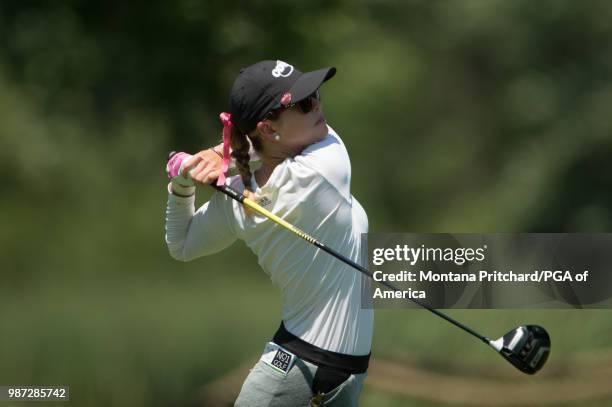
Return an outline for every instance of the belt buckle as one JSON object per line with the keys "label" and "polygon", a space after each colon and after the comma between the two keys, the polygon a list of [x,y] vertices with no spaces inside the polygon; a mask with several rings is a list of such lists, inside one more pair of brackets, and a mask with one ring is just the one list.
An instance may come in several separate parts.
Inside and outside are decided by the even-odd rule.
{"label": "belt buckle", "polygon": [[324,407],[324,401],[323,399],[324,395],[325,394],[320,391],[319,390],[315,396],[314,394],[310,401],[310,407]]}

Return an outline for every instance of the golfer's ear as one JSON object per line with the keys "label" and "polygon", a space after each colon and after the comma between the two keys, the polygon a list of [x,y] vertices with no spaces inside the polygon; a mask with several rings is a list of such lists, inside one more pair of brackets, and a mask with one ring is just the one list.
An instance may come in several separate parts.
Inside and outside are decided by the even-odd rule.
{"label": "golfer's ear", "polygon": [[257,125],[257,129],[260,134],[265,138],[270,141],[274,140],[274,135],[276,132],[274,128],[272,126],[268,121],[260,121]]}

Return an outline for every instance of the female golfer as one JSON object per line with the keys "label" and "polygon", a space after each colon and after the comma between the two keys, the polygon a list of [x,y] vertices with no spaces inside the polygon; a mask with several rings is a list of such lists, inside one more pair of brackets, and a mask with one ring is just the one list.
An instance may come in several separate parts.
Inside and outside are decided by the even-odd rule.
{"label": "female golfer", "polygon": [[[334,75],[337,69],[329,68],[303,73],[288,63],[267,60],[240,70],[230,93],[230,113],[221,114],[226,137],[225,154],[221,154],[223,144],[191,156],[184,153],[175,154],[166,165],[170,181],[166,217],[166,240],[171,256],[178,260],[187,261],[222,250],[239,238],[257,255],[259,264],[281,291],[283,308],[280,326],[246,379],[235,404],[240,407],[275,406],[356,406],[369,361],[373,323],[372,309],[361,309],[362,276],[348,266],[262,216],[245,209],[241,204],[216,191],[208,202],[195,211],[194,202],[195,184],[209,184],[218,180],[247,195],[267,209],[356,262],[361,262],[361,234],[368,231],[367,215],[350,191],[351,166],[345,146],[339,136],[327,124],[321,108],[319,87]],[[231,144],[231,154],[239,175],[225,179],[227,159],[222,161],[221,156],[229,156],[228,137]],[[248,162],[256,155],[262,165],[254,172]]]}

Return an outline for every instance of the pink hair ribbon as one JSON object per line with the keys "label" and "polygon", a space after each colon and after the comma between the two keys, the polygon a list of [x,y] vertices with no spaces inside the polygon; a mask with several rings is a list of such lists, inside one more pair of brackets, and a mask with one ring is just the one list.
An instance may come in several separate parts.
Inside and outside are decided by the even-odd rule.
{"label": "pink hair ribbon", "polygon": [[230,113],[222,112],[219,117],[224,126],[223,131],[223,159],[222,163],[221,172],[217,180],[217,186],[221,186],[225,184],[226,174],[228,170],[229,166],[230,156],[230,137],[232,125]]}

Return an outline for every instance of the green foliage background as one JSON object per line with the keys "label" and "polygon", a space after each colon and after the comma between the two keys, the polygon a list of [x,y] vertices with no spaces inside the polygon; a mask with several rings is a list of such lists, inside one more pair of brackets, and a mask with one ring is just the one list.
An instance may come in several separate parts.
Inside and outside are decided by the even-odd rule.
{"label": "green foliage background", "polygon": [[[353,166],[352,191],[368,212],[371,232],[612,232],[612,4],[607,0],[573,1],[568,0],[276,1],[7,1],[0,2],[0,212],[4,217],[0,231],[0,384],[70,384],[74,406],[189,405],[198,389],[259,352],[278,324],[280,301],[251,254],[241,242],[222,253],[185,264],[170,260],[164,244],[165,158],[168,150],[196,151],[219,141],[218,113],[227,109],[228,90],[238,69],[262,59],[283,59],[305,70],[334,65],[339,74],[323,87],[323,111],[348,146]],[[460,332],[418,311],[377,312],[374,355],[416,354],[422,365],[460,363],[459,352],[489,361],[492,356]],[[533,318],[549,327],[563,358],[582,352],[608,349],[612,324],[608,311],[471,312],[457,311],[451,313],[492,336]],[[365,389],[364,405],[430,405],[412,400],[391,398]],[[210,192],[202,188],[198,198],[203,203]]]}

